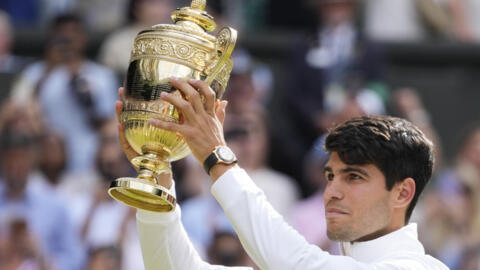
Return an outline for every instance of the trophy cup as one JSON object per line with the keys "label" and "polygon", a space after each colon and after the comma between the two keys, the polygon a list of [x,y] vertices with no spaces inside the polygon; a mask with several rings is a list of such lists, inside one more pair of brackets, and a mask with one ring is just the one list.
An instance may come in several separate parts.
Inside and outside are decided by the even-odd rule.
{"label": "trophy cup", "polygon": [[168,83],[172,76],[182,79],[197,79],[206,81],[215,92],[218,100],[223,95],[233,67],[231,55],[235,45],[237,34],[236,30],[226,27],[220,30],[216,37],[206,32],[214,30],[216,26],[212,16],[205,12],[206,0],[192,0],[190,7],[178,8],[170,14],[174,24],[159,24],[139,33],[135,39],[126,78],[122,113],[120,120],[124,127],[125,136],[129,144],[140,155],[129,161],[138,169],[138,178],[127,177],[119,178],[113,181],[108,191],[113,198],[133,207],[156,212],[166,212],[175,210],[176,198],[157,182],[159,174],[172,174],[168,163],[186,157],[191,152],[180,134],[151,126],[147,120],[155,118],[165,121],[180,122],[179,113],[175,106],[159,98],[162,91],[181,96],[181,93]]}

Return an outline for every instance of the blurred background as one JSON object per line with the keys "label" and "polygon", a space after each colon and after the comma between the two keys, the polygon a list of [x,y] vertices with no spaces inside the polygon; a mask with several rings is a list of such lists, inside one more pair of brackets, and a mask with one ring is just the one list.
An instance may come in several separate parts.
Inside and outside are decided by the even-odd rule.
{"label": "blurred background", "polygon": [[[421,128],[436,145],[436,164],[434,176],[424,193],[412,219],[419,224],[419,235],[427,251],[444,262],[453,270],[480,269],[480,9],[480,0],[303,0],[299,1],[269,0],[208,0],[207,7],[219,26],[232,26],[240,32],[234,57],[235,65],[225,97],[229,102],[225,131],[225,138],[255,182],[263,189],[274,207],[313,244],[338,255],[337,246],[326,238],[322,192],[324,185],[322,168],[328,157],[322,147],[325,134],[330,127],[351,117],[369,114],[387,114],[406,118]],[[123,82],[135,36],[141,30],[159,23],[171,23],[169,15],[174,8],[190,5],[187,0],[0,0],[0,270],[144,269],[136,233],[134,210],[112,200],[106,193],[110,181],[118,177],[137,175],[118,145],[114,106],[117,89]],[[204,259],[216,264],[255,266],[245,253],[225,216],[210,194],[208,177],[192,156],[173,164],[184,225],[195,246]]]}

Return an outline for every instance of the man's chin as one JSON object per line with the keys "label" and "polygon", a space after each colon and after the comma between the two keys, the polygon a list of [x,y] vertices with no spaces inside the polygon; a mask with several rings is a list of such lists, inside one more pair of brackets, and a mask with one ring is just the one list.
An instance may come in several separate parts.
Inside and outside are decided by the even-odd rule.
{"label": "man's chin", "polygon": [[346,229],[345,228],[337,227],[339,225],[336,225],[334,229],[333,226],[328,226],[327,229],[327,235],[330,240],[340,242],[348,242],[353,240],[353,237],[352,237],[350,232]]}

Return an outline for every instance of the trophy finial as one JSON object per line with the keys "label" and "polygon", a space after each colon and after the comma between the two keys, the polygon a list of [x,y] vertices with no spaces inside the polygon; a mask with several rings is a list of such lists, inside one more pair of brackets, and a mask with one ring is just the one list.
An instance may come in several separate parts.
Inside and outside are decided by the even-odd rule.
{"label": "trophy finial", "polygon": [[204,11],[206,6],[206,0],[192,0],[190,8],[199,10]]}
{"label": "trophy finial", "polygon": [[190,7],[186,7],[180,8],[172,12],[171,16],[173,20],[177,25],[177,23],[186,24],[193,23],[200,27],[206,31],[213,31],[216,27],[215,23],[212,16],[205,12],[206,4],[206,0],[192,0]]}

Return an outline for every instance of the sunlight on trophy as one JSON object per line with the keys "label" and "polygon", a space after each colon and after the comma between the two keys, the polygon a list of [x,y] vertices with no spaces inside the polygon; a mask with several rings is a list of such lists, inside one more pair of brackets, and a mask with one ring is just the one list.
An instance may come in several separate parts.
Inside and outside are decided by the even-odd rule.
{"label": "sunlight on trophy", "polygon": [[216,25],[212,16],[205,12],[206,0],[192,0],[190,7],[178,8],[170,14],[175,24],[159,24],[139,33],[135,39],[125,82],[124,106],[120,121],[124,126],[125,135],[129,143],[139,155],[130,161],[139,171],[138,178],[125,177],[114,180],[108,192],[115,199],[135,208],[158,212],[166,212],[175,210],[176,199],[167,189],[159,184],[157,178],[161,174],[172,174],[168,163],[186,157],[190,152],[182,136],[176,133],[154,127],[149,124],[148,119],[155,118],[166,121],[179,122],[179,113],[173,105],[159,98],[162,91],[181,96],[180,92],[170,85],[169,80],[172,76],[182,79],[198,79],[206,81],[216,93],[218,100],[223,95],[233,67],[231,55],[235,45],[237,34],[236,30],[226,27],[220,30],[216,37],[206,32],[215,30]]}

